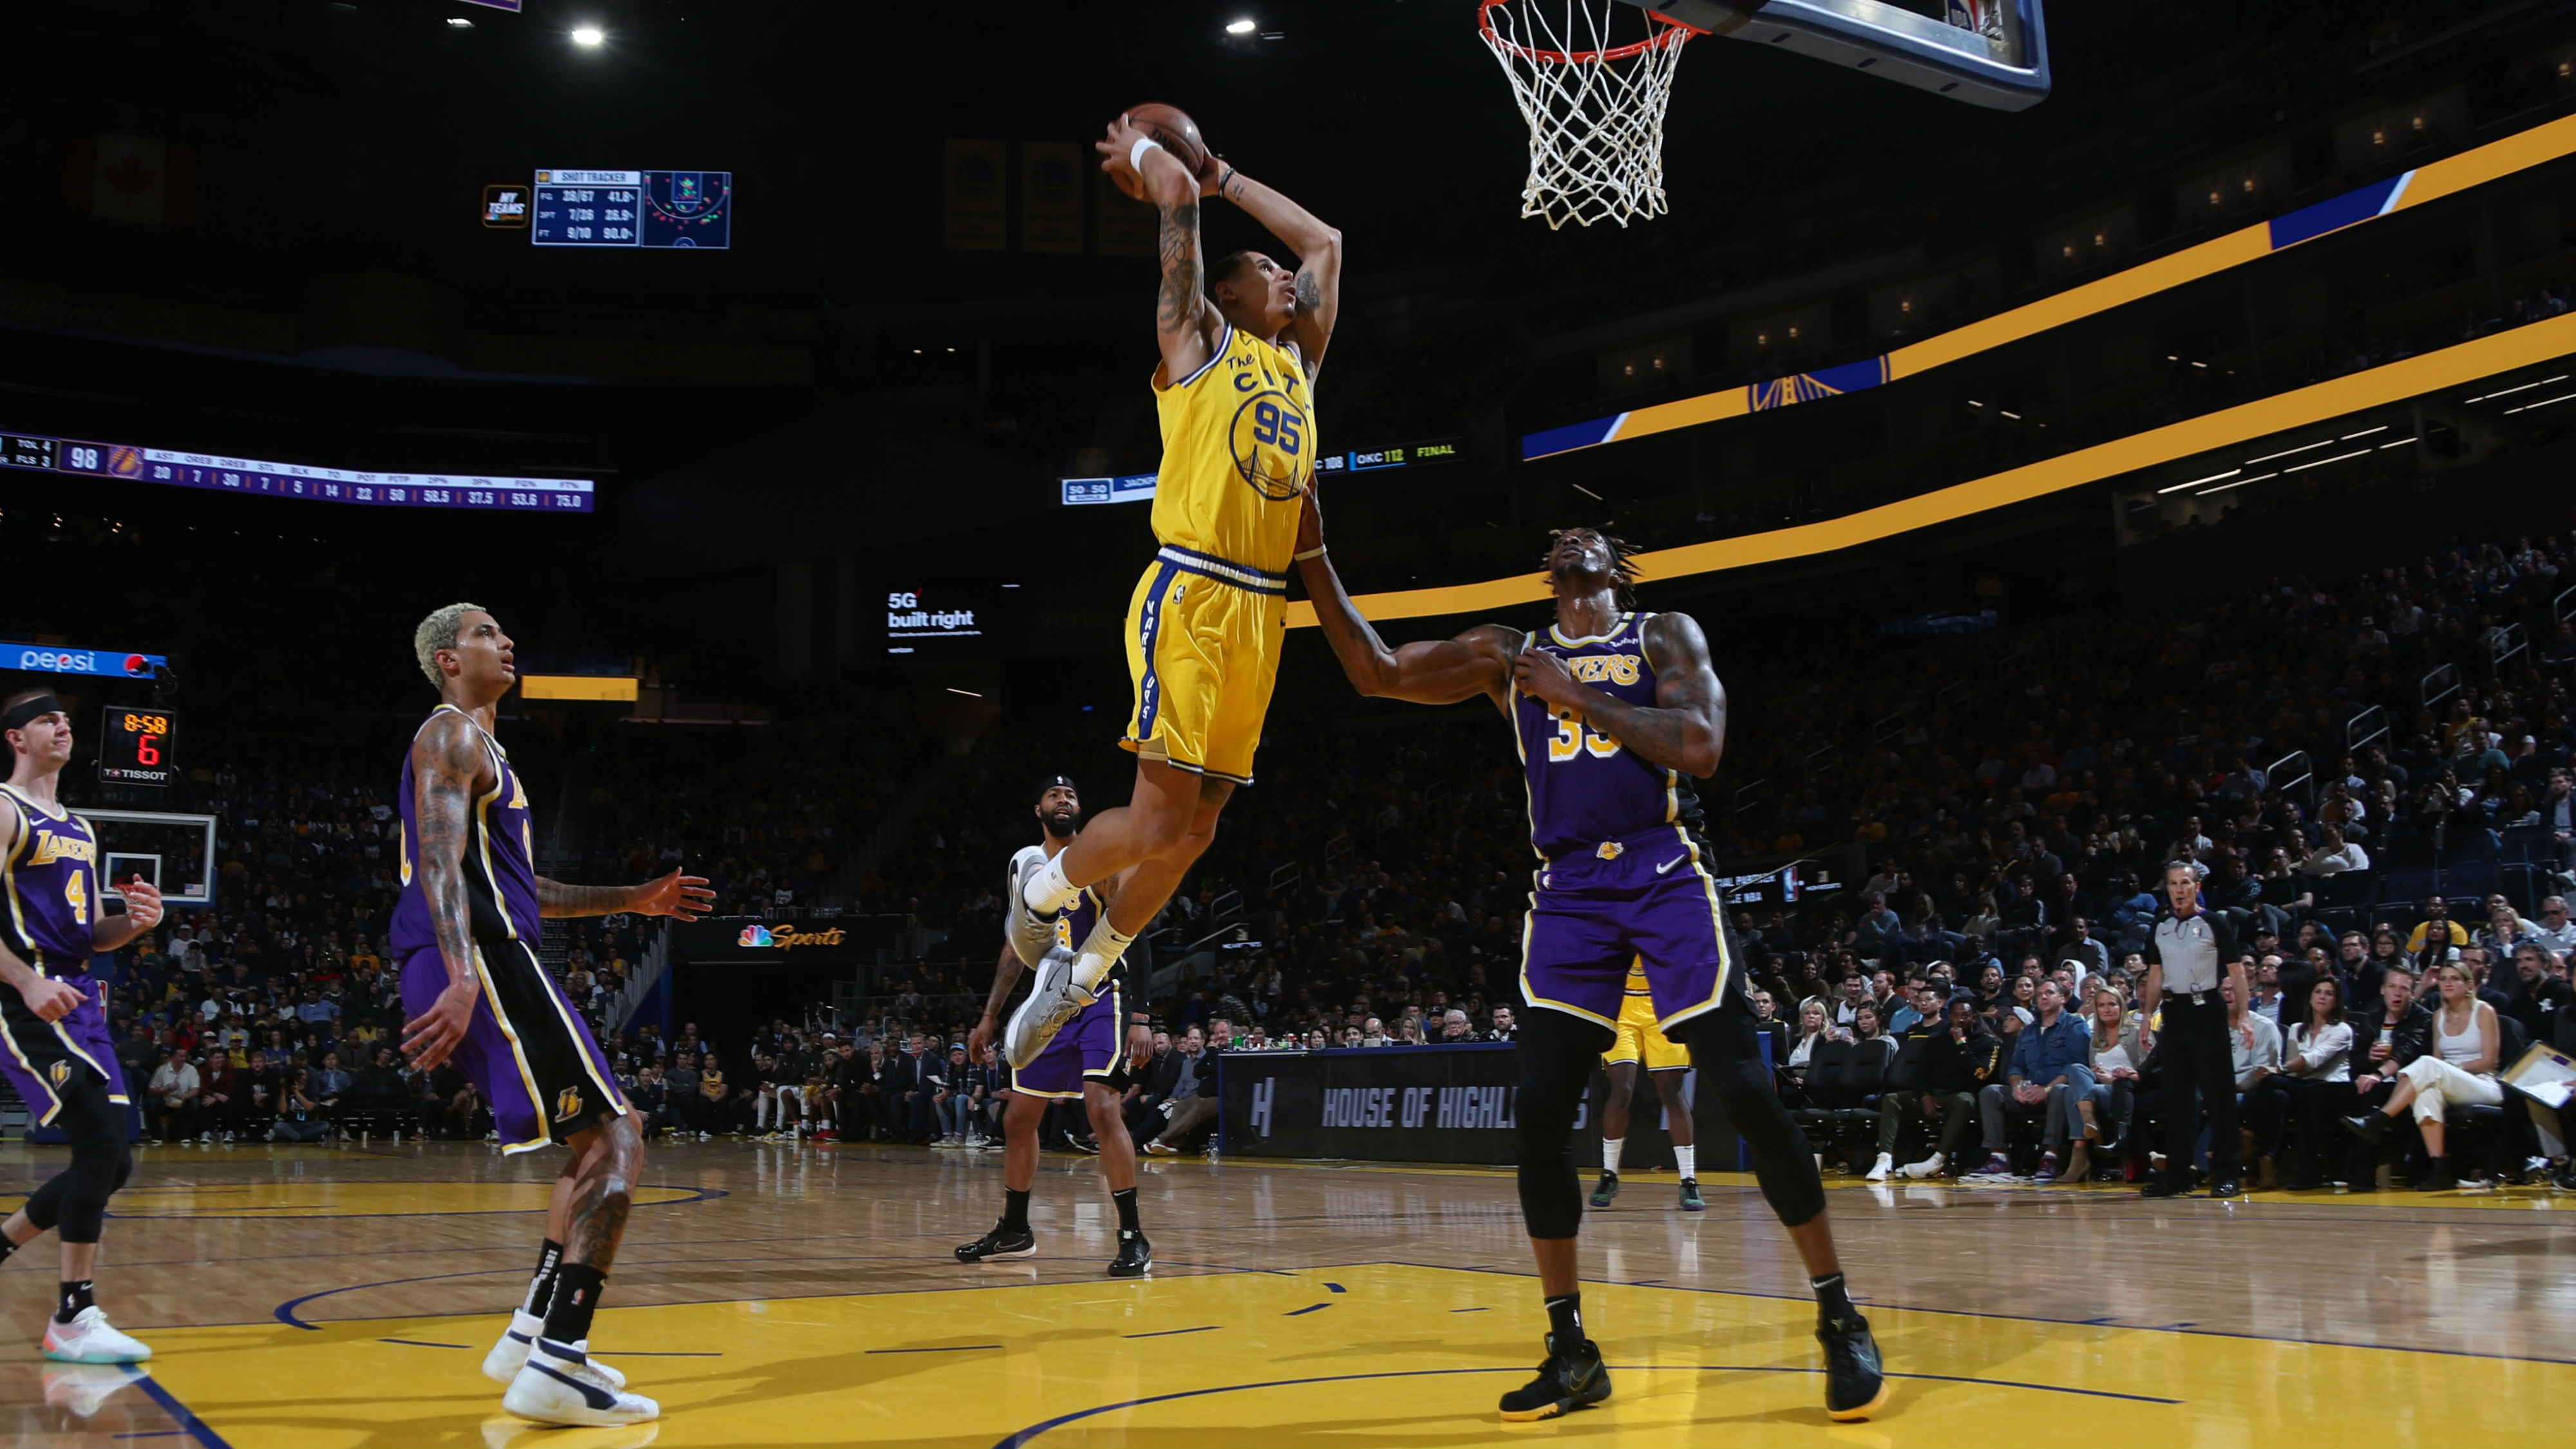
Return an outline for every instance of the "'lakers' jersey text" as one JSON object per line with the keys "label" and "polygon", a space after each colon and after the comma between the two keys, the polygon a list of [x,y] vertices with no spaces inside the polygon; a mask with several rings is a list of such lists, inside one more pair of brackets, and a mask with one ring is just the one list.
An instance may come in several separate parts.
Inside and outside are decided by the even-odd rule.
{"label": "'lakers' jersey text", "polygon": [[94,949],[92,929],[99,911],[97,888],[97,838],[88,822],[64,809],[48,806],[8,785],[0,785],[0,796],[19,817],[19,839],[4,865],[8,910],[7,929],[10,948],[37,970],[57,978],[82,974]]}
{"label": "'lakers' jersey text", "polygon": [[[1695,827],[1700,814],[1692,783],[1678,772],[1654,765],[1569,711],[1558,711],[1531,695],[1514,693],[1513,721],[1526,779],[1534,850],[1551,860],[1567,852],[1611,848],[1603,844],[1676,823]],[[1652,705],[1658,683],[1641,637],[1647,614],[1627,613],[1604,635],[1570,640],[1554,626],[1533,638],[1536,647],[1565,661],[1574,679],[1628,703]]]}
{"label": "'lakers' jersey text", "polygon": [[1301,491],[1311,484],[1317,447],[1311,391],[1298,351],[1227,326],[1209,363],[1187,377],[1168,382],[1157,372],[1157,402],[1164,453],[1153,506],[1152,527],[1158,540],[1268,573],[1284,575],[1293,560]]}
{"label": "'lakers' jersey text", "polygon": [[[474,940],[485,943],[523,941],[532,949],[542,936],[531,837],[532,810],[522,783],[500,745],[477,727],[494,776],[493,790],[472,801],[463,856],[463,874]],[[390,939],[396,957],[437,946],[434,920],[427,901],[420,866],[420,837],[416,809],[416,784],[410,754],[406,751],[398,792],[401,820],[401,891],[391,920]],[[442,703],[440,711],[464,712]]]}

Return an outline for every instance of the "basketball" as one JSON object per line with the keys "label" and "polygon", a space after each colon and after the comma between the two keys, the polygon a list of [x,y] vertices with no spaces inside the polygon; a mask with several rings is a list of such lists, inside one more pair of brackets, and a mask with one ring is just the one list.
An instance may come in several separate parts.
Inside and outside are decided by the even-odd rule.
{"label": "basketball", "polygon": [[[1196,176],[1203,174],[1209,163],[1209,154],[1196,124],[1188,115],[1176,107],[1160,103],[1144,103],[1128,109],[1125,114],[1130,123],[1149,134]],[[1129,178],[1121,174],[1119,183],[1132,196],[1138,195]]]}

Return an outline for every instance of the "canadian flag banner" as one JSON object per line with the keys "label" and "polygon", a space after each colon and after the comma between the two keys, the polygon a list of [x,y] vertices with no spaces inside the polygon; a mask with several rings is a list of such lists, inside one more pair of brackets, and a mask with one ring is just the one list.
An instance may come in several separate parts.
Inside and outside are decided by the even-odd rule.
{"label": "canadian flag banner", "polygon": [[187,225],[193,221],[196,195],[196,159],[193,148],[155,138],[100,132],[74,134],[67,151],[64,180],[64,205],[73,212],[111,220],[154,225]]}

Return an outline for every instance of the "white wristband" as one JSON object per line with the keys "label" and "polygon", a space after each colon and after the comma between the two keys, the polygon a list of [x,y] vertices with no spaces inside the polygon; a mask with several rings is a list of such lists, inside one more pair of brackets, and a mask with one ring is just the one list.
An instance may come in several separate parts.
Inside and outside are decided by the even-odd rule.
{"label": "white wristband", "polygon": [[1131,148],[1130,157],[1131,166],[1141,177],[1142,171],[1142,159],[1148,150],[1162,150],[1160,143],[1149,136],[1138,138]]}
{"label": "white wristband", "polygon": [[1321,556],[1326,552],[1326,547],[1320,544],[1312,550],[1297,553],[1293,555],[1295,561],[1302,561]]}

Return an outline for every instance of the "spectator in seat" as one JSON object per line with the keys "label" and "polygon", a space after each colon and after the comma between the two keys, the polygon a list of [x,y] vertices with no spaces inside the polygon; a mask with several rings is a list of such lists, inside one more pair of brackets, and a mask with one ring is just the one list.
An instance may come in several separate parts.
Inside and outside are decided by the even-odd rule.
{"label": "spectator in seat", "polygon": [[695,1051],[683,1049],[677,1054],[674,1065],[664,1074],[666,1124],[679,1133],[704,1133],[700,1126],[701,1082]]}
{"label": "spectator in seat", "polygon": [[351,1083],[350,1074],[341,1068],[337,1051],[324,1052],[321,1066],[310,1073],[310,1085],[316,1102],[321,1108],[326,1120],[335,1119],[338,1107],[347,1094]]}
{"label": "spectator in seat", "polygon": [[2243,1143],[2239,1161],[2254,1159],[2256,1143],[2277,1139],[2283,1103],[2279,1095],[2255,1091],[2262,1082],[2279,1071],[2282,1058],[2281,1031],[2274,1021],[2251,1010],[2249,1003],[2239,1000],[2233,973],[2222,973],[2221,993],[2229,1011],[2227,1022]]}
{"label": "spectator in seat", "polygon": [[289,1079],[277,1104],[276,1114],[267,1135],[269,1141],[294,1143],[319,1142],[326,1138],[329,1128],[319,1103],[312,1096],[311,1070],[296,1071]]}
{"label": "spectator in seat", "polygon": [[245,1075],[233,1062],[230,1053],[217,1046],[205,1052],[205,1064],[200,1073],[203,1112],[201,1130],[208,1140],[233,1141],[243,1126]]}
{"label": "spectator in seat", "polygon": [[1982,1028],[1973,1001],[1964,996],[1948,1003],[1946,1020],[1930,1034],[1924,1052],[1924,1087],[1920,1093],[1890,1092],[1881,1098],[1878,1158],[1869,1175],[1871,1181],[1883,1181],[1891,1169],[1897,1139],[1908,1122],[1920,1122],[1929,1131],[1938,1126],[1937,1144],[1928,1156],[1902,1167],[1903,1175],[1916,1179],[1935,1177],[1953,1160],[1977,1120],[1977,1095],[2004,1067],[2005,1047]]}
{"label": "spectator in seat", "polygon": [[2012,1175],[2006,1155],[2008,1117],[2042,1116],[2044,1148],[2037,1180],[2055,1181],[2067,1123],[2078,1116],[2065,1102],[2071,1094],[2057,1089],[2079,1085],[2087,1091],[2093,1084],[2087,1063],[2088,1055],[2085,1027],[2063,1011],[2063,990],[2055,980],[2041,980],[2033,990],[2038,1009],[2034,1021],[2015,1037],[2005,1082],[1988,1083],[1979,1094],[1986,1163],[1970,1178],[2007,1181]]}
{"label": "spectator in seat", "polygon": [[149,1084],[153,1121],[157,1129],[152,1141],[183,1141],[203,1130],[200,1124],[203,1112],[201,1077],[184,1050],[173,1051],[154,1072]]}
{"label": "spectator in seat", "polygon": [[2074,1098],[2078,1118],[2065,1177],[2081,1182],[2092,1174],[2091,1149],[2098,1144],[2111,1151],[2128,1138],[2141,1071],[2153,1043],[2142,1014],[2127,1011],[2124,993],[2104,985],[2093,992],[2093,1009],[2087,1014],[2088,1066],[2093,1084]]}
{"label": "spectator in seat", "polygon": [[2323,876],[2355,871],[2366,871],[2371,868],[2369,856],[2360,846],[2347,840],[2341,828],[2334,825],[2327,825],[2321,830],[2319,845],[2296,868],[2302,874]]}
{"label": "spectator in seat", "polygon": [[2516,991],[2506,1013],[2522,1023],[2531,1041],[2546,1043],[2553,1039],[2559,1014],[2576,1005],[2576,993],[2565,978],[2565,960],[2536,941],[2526,940],[2513,951]]}
{"label": "spectator in seat", "polygon": [[1214,1119],[1220,1106],[1215,1099],[1218,1054],[1231,1045],[1231,1025],[1220,1017],[1209,1024],[1216,1035],[1212,1046],[1196,1027],[1188,1028],[1181,1043],[1181,1062],[1169,1099],[1172,1105],[1167,1126],[1144,1145],[1150,1155],[1176,1155],[1190,1133]]}
{"label": "spectator in seat", "polygon": [[2576,956],[2576,920],[2571,920],[2569,905],[2564,896],[2552,895],[2542,901],[2530,934],[2533,941],[2564,961]]}
{"label": "spectator in seat", "polygon": [[1492,1012],[1492,1028],[1487,1034],[1486,1040],[1499,1042],[1516,1040],[1517,1034],[1516,1016],[1512,1008],[1505,1006],[1496,1006]]}
{"label": "spectator in seat", "polygon": [[1442,1018],[1439,1039],[1443,1043],[1461,1043],[1474,1041],[1473,1031],[1466,1012],[1451,1008]]}
{"label": "spectator in seat", "polygon": [[2446,1110],[2449,1105],[2500,1105],[2503,1093],[2495,1078],[2503,1035],[2494,1007],[2477,999],[2469,973],[2454,961],[2437,967],[2433,974],[2440,998],[2432,1020],[2432,1050],[2403,1066],[2387,1104],[2379,1110],[2344,1119],[2344,1125],[2371,1144],[2379,1143],[2393,1118],[2413,1110],[2429,1161],[2428,1177],[2417,1185],[2420,1191],[2446,1191],[2459,1185],[2447,1159]]}
{"label": "spectator in seat", "polygon": [[2452,951],[2471,944],[2471,936],[2465,928],[2449,918],[2447,902],[2442,895],[2427,896],[2423,906],[2425,919],[2417,924],[2407,938],[2404,949],[2409,958],[2417,962],[2420,970],[2427,971],[2452,958]]}
{"label": "spectator in seat", "polygon": [[2324,1183],[2321,1156],[2333,1106],[2347,1098],[2354,1031],[2344,1016],[2341,980],[2328,974],[2309,986],[2307,1019],[2290,1025],[2280,1072],[2266,1078],[2256,1090],[2282,1096],[2284,1109],[2261,1114],[2272,1126],[2272,1136],[2258,1143],[2258,1185],[2267,1189],[2279,1181],[2279,1159],[2284,1153],[2279,1124],[2284,1118],[2297,1122],[2297,1156],[2287,1179],[2291,1190],[2310,1190]]}
{"label": "spectator in seat", "polygon": [[1830,1039],[1826,1005],[1821,1000],[1809,999],[1800,1009],[1799,1033],[1777,1073],[1780,1080],[1782,1095],[1794,1104],[1804,1101],[1803,1086],[1806,1071],[1815,1049]]}
{"label": "spectator in seat", "polygon": [[628,1093],[630,1105],[639,1116],[642,1134],[650,1140],[669,1128],[668,1091],[660,1064],[647,1062],[636,1074],[635,1081]]}
{"label": "spectator in seat", "polygon": [[718,1132],[734,1133],[739,1131],[739,1125],[733,1115],[730,1090],[717,1053],[711,1050],[702,1054],[699,1075],[699,1095],[700,1127],[702,1135]]}

